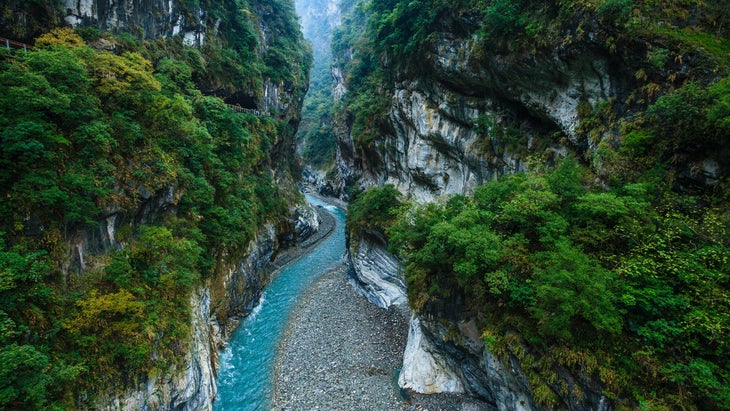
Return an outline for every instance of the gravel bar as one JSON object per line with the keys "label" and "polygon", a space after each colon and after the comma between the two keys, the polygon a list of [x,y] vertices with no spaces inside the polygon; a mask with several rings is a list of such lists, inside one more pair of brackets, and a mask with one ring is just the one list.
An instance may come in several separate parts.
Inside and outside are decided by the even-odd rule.
{"label": "gravel bar", "polygon": [[397,385],[397,373],[402,364],[402,356],[407,338],[409,313],[406,307],[379,308],[355,292],[348,280],[345,264],[322,275],[302,297],[293,310],[278,349],[272,404],[274,410],[457,410],[470,411],[491,409],[483,402],[461,395],[421,395],[402,390]]}

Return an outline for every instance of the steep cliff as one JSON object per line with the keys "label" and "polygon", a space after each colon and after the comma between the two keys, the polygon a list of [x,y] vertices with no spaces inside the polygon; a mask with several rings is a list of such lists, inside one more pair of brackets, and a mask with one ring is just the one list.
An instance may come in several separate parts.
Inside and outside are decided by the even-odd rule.
{"label": "steep cliff", "polygon": [[[0,31],[4,36],[26,39],[42,32],[29,52],[3,53],[0,81],[5,92],[0,100],[0,154],[3,198],[1,266],[13,285],[3,288],[2,318],[8,321],[0,338],[2,357],[16,356],[18,361],[3,361],[0,408],[35,409],[46,407],[116,409],[210,409],[214,398],[217,352],[239,318],[250,311],[270,277],[270,263],[280,249],[293,246],[317,229],[317,216],[295,187],[298,172],[293,149],[311,58],[302,38],[292,2],[193,2],[72,1],[50,3],[43,7],[25,2],[4,3]],[[28,278],[24,264],[34,264],[35,274]],[[70,23],[76,29],[50,29]]]}
{"label": "steep cliff", "polygon": [[[310,88],[305,100],[302,111],[302,126],[297,136],[297,148],[302,158],[304,164],[303,175],[305,182],[315,187],[321,186],[325,174],[333,167],[335,147],[332,125],[332,117],[334,102],[332,77],[329,72],[332,62],[331,39],[332,31],[341,24],[341,16],[338,2],[334,0],[322,1],[300,0],[296,2],[298,13],[301,17],[302,29],[305,37],[313,46],[313,65],[310,78]],[[326,195],[331,195],[325,191],[319,191]]]}
{"label": "steep cliff", "polygon": [[[710,387],[728,379],[721,370],[728,361],[714,341],[689,330],[684,335],[698,345],[671,348],[658,341],[658,323],[692,325],[691,311],[713,311],[711,302],[695,300],[686,309],[666,311],[663,317],[629,298],[644,299],[655,286],[631,278],[637,255],[664,284],[678,284],[676,274],[663,265],[663,260],[635,239],[660,237],[669,230],[665,212],[694,204],[674,215],[687,226],[727,214],[728,143],[724,142],[729,45],[722,2],[688,2],[664,8],[659,2],[544,3],[538,8],[528,1],[419,2],[345,2],[344,25],[334,36],[336,90],[344,103],[335,116],[339,158],[327,184],[342,198],[356,198],[350,249],[355,266],[391,265],[392,256],[376,258],[362,250],[363,234],[374,228],[403,263],[410,304],[418,316],[400,384],[421,390],[463,388],[502,409],[605,409],[678,403],[699,407],[726,409],[725,390]],[[707,382],[689,381],[683,365],[712,363]],[[395,187],[409,206],[378,201],[389,190],[359,192],[366,186]],[[660,306],[675,298],[685,301],[687,289],[700,285],[690,281],[651,301]],[[611,207],[613,195],[634,203],[611,217],[593,208]],[[636,376],[619,362],[626,362],[658,371],[654,377]],[[701,246],[728,248],[721,235],[702,237]],[[669,246],[682,262],[695,260],[680,242]],[[596,291],[592,304],[606,309],[600,315],[577,301]],[[651,399],[627,387],[654,386]],[[683,380],[673,387],[683,392],[675,397],[666,379]],[[373,280],[364,289],[387,289]],[[399,278],[386,268],[380,278]],[[625,343],[605,344],[596,341],[604,338]],[[575,171],[564,160],[577,159]],[[727,288],[719,283],[715,291],[725,293]],[[713,272],[714,262],[700,268]],[[577,209],[595,211],[578,216]]]}
{"label": "steep cliff", "polygon": [[[342,6],[352,9],[346,26],[335,36],[337,90],[354,89],[348,99],[348,109],[340,112],[337,120],[340,162],[358,174],[362,186],[391,183],[421,199],[429,201],[442,194],[469,193],[476,186],[499,175],[527,170],[526,159],[534,155],[550,158],[572,152],[601,170],[600,148],[619,145],[619,119],[632,120],[663,92],[674,90],[687,80],[704,82],[717,80],[726,69],[726,40],[691,40],[684,34],[692,20],[682,20],[682,12],[663,17],[663,22],[647,22],[648,16],[626,21],[630,6],[615,11],[607,4],[572,20],[553,16],[551,31],[531,44],[523,44],[527,36],[516,27],[513,40],[496,28],[484,28],[484,13],[500,13],[499,1],[485,11],[467,1],[460,10],[439,4],[429,13],[418,13],[418,3],[390,13],[385,6],[373,6],[370,18],[351,1]],[[676,167],[686,174],[698,169],[714,175],[727,166],[714,148],[707,147]],[[611,120],[591,130],[580,122],[594,121],[601,110],[616,113]],[[696,20],[723,18],[713,10],[694,10]],[[642,20],[648,29],[656,24],[676,24],[677,29],[636,30]],[[535,25],[542,24],[543,13],[550,15],[552,5],[534,12]],[[375,27],[375,20],[387,17],[392,20]],[[423,26],[408,40],[404,35]],[[709,45],[716,41],[721,45],[716,51]],[[387,32],[394,27],[401,27],[401,31]],[[490,38],[485,32],[498,32]]]}

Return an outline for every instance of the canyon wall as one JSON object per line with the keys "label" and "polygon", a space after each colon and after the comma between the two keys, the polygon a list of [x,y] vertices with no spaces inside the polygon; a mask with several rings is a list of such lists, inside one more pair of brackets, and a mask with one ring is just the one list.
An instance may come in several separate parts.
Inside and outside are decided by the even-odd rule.
{"label": "canyon wall", "polygon": [[[116,253],[127,255],[139,227],[147,225],[168,228],[171,220],[186,226],[184,235],[196,231],[198,222],[223,216],[216,230],[250,232],[248,244],[230,244],[208,237],[209,262],[196,265],[201,272],[189,291],[189,336],[177,347],[164,347],[185,358],[157,358],[158,352],[149,353],[158,362],[172,364],[170,369],[131,375],[100,381],[86,381],[89,390],[64,394],[64,404],[78,408],[137,410],[210,410],[215,397],[218,354],[240,319],[255,307],[275,268],[272,263],[280,251],[297,245],[318,230],[318,214],[304,199],[296,186],[297,176],[294,138],[301,116],[301,106],[308,84],[309,56],[293,11],[293,2],[248,1],[201,2],[116,0],[66,0],[41,7],[27,2],[9,2],[1,6],[0,35],[31,42],[33,37],[60,27],[73,27],[85,35],[88,53],[125,55],[130,52],[149,65],[152,92],[156,92],[152,75],[160,61],[171,61],[189,75],[185,87],[170,91],[189,111],[197,103],[197,125],[217,121],[223,110],[246,112],[248,119],[230,117],[232,111],[221,114],[231,120],[218,129],[188,128],[186,132],[198,134],[178,136],[171,151],[195,141],[212,146],[215,141],[234,141],[213,155],[235,158],[239,168],[230,172],[219,160],[211,166],[187,163],[164,186],[135,175],[132,185],[116,182],[95,221],[84,224],[57,223],[64,227],[58,248],[64,251],[57,257],[62,280],[58,290],[75,287],[84,291],[84,283],[92,284]],[[221,176],[230,179],[208,198],[214,203],[226,204],[224,196],[249,196],[232,202],[243,210],[220,210],[208,215],[194,204],[192,221],[182,220],[201,194],[192,187],[215,191],[214,185]],[[49,228],[29,217],[25,234],[37,239]],[[237,226],[226,217],[248,215],[238,220],[248,222],[267,217],[257,227]],[[180,157],[195,158],[196,152],[179,156],[157,152],[155,160],[173,162]],[[251,194],[227,190],[244,182]],[[111,72],[103,80],[115,81],[122,76]],[[145,338],[162,339],[149,328]],[[150,164],[132,164],[130,168],[150,169]],[[121,139],[115,128],[110,134],[110,140]],[[200,229],[196,241],[207,241]],[[248,152],[225,152],[232,147]],[[262,209],[274,203],[275,210]]]}
{"label": "canyon wall", "polygon": [[[391,184],[401,192],[404,200],[419,203],[444,202],[448,195],[470,195],[478,186],[508,174],[546,169],[568,155],[594,171],[597,185],[607,186],[615,170],[607,166],[606,156],[621,150],[623,126],[636,120],[659,95],[679,87],[686,78],[705,84],[718,80],[719,76],[687,63],[689,56],[696,62],[709,57],[691,45],[682,51],[667,39],[621,35],[620,28],[603,26],[594,15],[579,16],[565,23],[563,43],[548,46],[524,44],[504,37],[492,44],[485,43],[481,15],[461,9],[441,14],[429,23],[416,20],[425,39],[411,54],[395,55],[376,43],[380,41],[404,51],[402,42],[387,43],[390,32],[377,25],[387,25],[387,9],[361,10],[355,2],[344,2],[347,26],[340,34],[333,70],[334,94],[343,105],[334,118],[337,139],[336,164],[326,178],[317,182],[321,191],[348,200],[367,187]],[[424,308],[413,318],[399,384],[419,392],[465,392],[480,397],[500,410],[544,409],[537,402],[518,359],[510,354],[498,356],[488,350],[476,323],[486,321],[463,307],[463,296]],[[382,307],[394,301],[392,289],[407,294],[399,259],[387,252],[387,234],[359,234],[349,240],[354,280],[369,299]],[[561,367],[551,387],[558,394],[560,407],[573,410],[611,410],[617,405],[605,395],[599,377],[581,378]],[[727,163],[715,150],[704,148],[684,157],[682,152],[670,160],[683,188],[717,182],[727,171]],[[652,60],[652,48],[676,57],[657,64]],[[407,34],[410,15],[403,12],[402,32]],[[373,114],[370,106],[382,101],[385,109]],[[348,41],[363,32],[372,37]]]}

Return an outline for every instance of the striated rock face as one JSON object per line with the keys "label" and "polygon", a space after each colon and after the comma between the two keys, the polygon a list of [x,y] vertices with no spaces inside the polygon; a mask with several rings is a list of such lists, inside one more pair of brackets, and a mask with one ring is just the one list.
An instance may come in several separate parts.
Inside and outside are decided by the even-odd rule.
{"label": "striated rock face", "polygon": [[458,100],[467,99],[515,104],[526,111],[521,114],[525,117],[531,116],[547,122],[574,139],[578,118],[578,105],[582,102],[592,105],[597,101],[616,97],[620,91],[619,82],[616,78],[620,73],[610,71],[609,57],[602,47],[592,50],[589,42],[582,48],[577,46],[571,50],[554,50],[531,53],[513,53],[505,54],[495,53],[485,56],[476,47],[474,40],[454,35],[455,29],[450,26],[436,35],[437,40],[428,59],[428,77],[441,81],[446,87],[462,97],[448,105],[456,106],[462,103]]}
{"label": "striated rock face", "polygon": [[185,368],[178,373],[151,378],[137,389],[120,394],[111,394],[100,402],[96,404],[96,408],[104,410],[118,410],[131,411],[140,410],[183,411],[206,410],[212,409],[212,403],[216,395],[215,374],[215,362],[217,348],[211,344],[215,336],[212,332],[210,313],[210,291],[206,287],[196,291],[191,297],[192,313],[192,319],[191,346],[195,348],[188,353],[185,363]]}
{"label": "striated rock face", "polygon": [[296,207],[291,214],[292,214],[294,221],[294,234],[297,239],[304,239],[309,237],[313,234],[318,231],[320,227],[319,222],[318,213],[313,207]]}
{"label": "striated rock face", "polygon": [[197,14],[183,13],[178,6],[178,1],[168,0],[136,1],[132,0],[64,0],[63,5],[65,13],[64,21],[72,26],[83,25],[92,25],[104,30],[116,31],[123,30],[133,33],[140,33],[146,38],[151,39],[176,35],[182,35],[184,44],[192,46],[202,46],[206,40],[205,11],[201,8]]}
{"label": "striated rock face", "polygon": [[[413,316],[410,326],[407,347],[404,355],[403,366],[399,379],[399,386],[423,393],[452,392],[465,392],[477,397],[493,405],[495,411],[525,411],[543,409],[535,403],[525,375],[517,358],[509,354],[506,359],[499,359],[485,347],[475,320],[448,321],[442,317]],[[583,394],[579,397],[572,396],[564,398],[560,408],[571,410],[609,411],[613,409],[610,400],[601,394],[601,388],[588,381],[578,381],[565,370],[560,377],[569,387],[569,392],[578,388]],[[558,386],[556,381],[555,390]]]}
{"label": "striated rock face", "polygon": [[[475,320],[456,322],[439,317],[425,317],[413,315],[409,327],[408,340],[398,381],[400,386],[423,394],[444,393],[469,393],[493,405],[495,410],[522,411],[540,409],[533,403],[527,380],[515,358],[510,358],[507,365],[486,349]],[[375,233],[369,233],[358,239],[350,248],[351,275],[356,289],[373,303],[381,307],[406,303],[407,299],[401,264],[398,259],[387,251],[384,240]],[[606,400],[599,397],[589,408],[584,408],[587,401],[571,409],[608,410],[597,406]]]}
{"label": "striated rock face", "polygon": [[[120,410],[210,410],[216,394],[215,372],[218,366],[218,352],[242,317],[248,314],[259,301],[264,286],[268,284],[274,268],[271,263],[278,252],[286,247],[294,246],[318,230],[318,215],[312,207],[305,203],[292,205],[289,214],[260,228],[255,238],[249,245],[244,257],[223,254],[216,256],[216,274],[191,295],[191,335],[181,367],[163,375],[153,375],[136,387],[124,390],[114,387],[98,395],[94,408]],[[177,0],[63,0],[65,23],[74,26],[93,26],[105,31],[124,31],[149,40],[181,36],[184,44],[200,48],[220,34],[218,30],[221,22],[205,10],[205,3],[193,13],[189,1],[186,8]],[[81,273],[104,264],[105,254],[112,250],[124,247],[127,240],[118,234],[123,226],[128,237],[130,227],[157,221],[163,216],[175,212],[182,193],[177,187],[167,187],[154,193],[141,186],[131,188],[139,202],[132,210],[109,209],[98,228],[69,235],[69,265],[65,271]],[[238,103],[241,99],[289,126],[276,133],[278,140],[272,140],[268,160],[271,176],[281,188],[282,195],[295,192],[296,187],[288,166],[293,152],[293,136],[299,121],[304,90],[292,84],[265,79],[258,90],[240,90],[230,95],[230,102]],[[250,2],[251,14],[256,16],[257,52],[263,57],[273,40],[293,33],[278,33],[276,20],[282,17],[273,13],[266,2]],[[218,90],[211,88],[208,92],[215,95]]]}
{"label": "striated rock face", "polygon": [[344,76],[342,72],[341,68],[334,66],[331,69],[331,74],[333,78],[333,96],[335,101],[340,101],[346,92],[347,91],[346,87],[344,83]]}
{"label": "striated rock face", "polygon": [[[533,402],[527,380],[515,358],[509,358],[509,365],[504,363],[485,349],[477,327],[473,320],[456,323],[439,319],[414,316],[420,329],[420,337],[416,334],[420,345],[426,347],[420,352],[421,357],[433,356],[445,368],[450,370],[456,379],[462,384],[465,392],[478,397],[493,405],[495,410],[506,411],[522,411],[539,409]],[[402,374],[399,383],[403,385],[411,379],[430,379],[428,368],[420,375],[414,372],[412,377]],[[405,355],[403,370],[411,368],[409,355]],[[411,334],[409,333],[409,347],[411,344]],[[411,328],[415,327],[412,320]]]}
{"label": "striated rock face", "polygon": [[[139,202],[133,212],[123,210],[119,207],[112,207],[104,210],[105,215],[96,227],[75,231],[66,238],[68,254],[64,260],[67,264],[62,268],[64,273],[74,273],[78,274],[97,267],[99,256],[103,256],[110,251],[122,248],[126,243],[126,238],[118,238],[117,231],[123,225],[152,223],[160,216],[166,213],[174,213],[181,193],[173,187],[165,187],[152,194],[143,186],[133,187]],[[131,193],[125,193],[130,196],[135,196]]]}
{"label": "striated rock face", "polygon": [[[223,347],[240,320],[252,310],[259,301],[263,288],[269,281],[274,268],[271,263],[281,244],[278,240],[276,227],[269,223],[258,234],[256,238],[249,246],[246,260],[232,265],[226,274],[215,279],[206,286],[200,288],[191,294],[191,335],[183,367],[171,370],[167,375],[152,376],[145,382],[134,389],[119,392],[111,390],[99,396],[94,408],[104,410],[144,410],[179,411],[210,410],[216,395],[216,371],[219,365],[218,360],[219,350]],[[296,242],[302,241],[318,229],[317,212],[306,204],[291,210],[293,215],[291,226],[297,228],[292,234]]]}
{"label": "striated rock face", "polygon": [[[149,372],[132,367],[134,374],[120,367],[120,374],[95,383],[93,394],[77,393],[76,405],[100,409],[159,410],[187,410],[210,409],[215,395],[215,372],[217,365],[217,352],[239,319],[255,306],[272,273],[271,260],[284,248],[295,245],[318,230],[318,214],[307,204],[295,204],[299,196],[293,175],[294,135],[299,122],[309,63],[306,49],[297,54],[297,46],[304,46],[290,2],[166,0],[64,0],[45,2],[10,0],[0,5],[0,35],[24,41],[59,26],[93,28],[122,34],[87,41],[92,48],[121,53],[132,43],[129,38],[150,40],[146,45],[139,43],[139,51],[151,44],[159,48],[150,59],[153,65],[166,57],[180,58],[179,51],[201,59],[193,64],[195,93],[185,90],[191,99],[204,96],[218,96],[227,103],[259,111],[260,121],[247,132],[234,138],[245,139],[259,158],[231,172],[234,178],[263,178],[254,186],[261,189],[274,180],[280,189],[270,191],[277,198],[277,211],[268,210],[267,215],[274,215],[259,231],[244,254],[245,244],[232,246],[210,243],[206,248],[213,266],[196,289],[184,290],[191,294],[190,341],[182,341],[164,354],[152,353],[155,360],[168,352],[187,353],[174,361],[180,365],[169,370]],[[63,229],[51,234],[59,255],[58,264],[69,291],[79,294],[74,285],[89,283],[89,288],[111,260],[110,254],[129,246],[140,225],[161,225],[169,228],[184,195],[188,194],[191,202],[200,198],[185,190],[193,186],[187,178],[199,171],[183,175],[176,167],[162,187],[156,175],[134,174],[134,181],[103,182],[100,191],[113,190],[114,194],[103,198],[103,210],[96,216],[98,225],[62,222]],[[27,233],[34,240],[50,231],[28,211]],[[232,56],[244,56],[256,69],[245,73]],[[211,128],[210,135],[196,135],[191,141],[218,137]],[[220,170],[206,168],[205,175],[212,181]],[[274,52],[281,53],[284,44],[288,55],[272,59]],[[279,201],[290,205],[289,213],[278,208]],[[226,67],[216,66],[216,58],[226,59]],[[145,330],[145,338],[154,339],[153,331]],[[180,43],[201,49],[197,51],[180,47]],[[197,221],[207,217],[191,211]],[[136,137],[147,136],[143,130],[137,130]],[[119,130],[110,130],[112,142]],[[153,166],[146,164],[132,164],[147,169]]]}
{"label": "striated rock face", "polygon": [[[392,184],[402,192],[420,201],[430,201],[442,195],[455,194],[468,194],[477,186],[499,175],[527,170],[525,162],[529,155],[542,152],[564,153],[569,149],[587,151],[593,148],[576,135],[579,103],[590,104],[615,96],[607,70],[606,61],[590,54],[566,61],[555,55],[530,56],[523,59],[494,57],[478,70],[474,70],[473,53],[468,47],[468,42],[459,43],[464,50],[445,40],[436,47],[429,74],[397,83],[393,92],[387,130],[384,130],[379,148],[373,151],[359,152],[349,137],[340,138],[340,153],[356,153],[353,159],[340,154],[340,163],[355,166],[362,186]],[[495,126],[514,122],[519,133],[525,136],[511,143],[494,136],[495,128],[489,129],[486,135],[474,125],[479,118],[489,118]],[[537,136],[545,129],[568,136],[569,145]],[[349,129],[339,133],[347,137]]]}
{"label": "striated rock face", "polygon": [[[206,8],[205,3],[192,9],[190,2],[183,4],[178,0],[152,0],[148,1],[128,0],[63,0],[63,7],[64,22],[73,27],[95,27],[104,31],[124,31],[148,40],[181,36],[183,44],[201,49],[206,42],[219,36],[222,19]],[[281,118],[289,120],[294,127],[299,123],[301,100],[306,92],[306,84],[302,85],[303,90],[295,90],[292,84],[272,81],[266,78],[261,90],[236,91],[223,90],[212,84],[205,84],[206,93],[217,95],[225,98],[227,102],[272,113]],[[256,19],[258,40],[257,51],[262,57],[277,37],[290,35],[288,33],[281,33],[269,27],[278,24],[269,20],[279,18],[272,15],[270,6],[264,2],[251,2],[245,12],[260,16]]]}
{"label": "striated rock face", "polygon": [[[592,107],[602,100],[624,100],[628,86],[621,81],[632,76],[619,72],[606,51],[587,42],[571,50],[547,50],[521,54],[485,54],[472,38],[456,25],[474,26],[455,17],[435,33],[425,56],[416,68],[405,69],[395,75],[396,80],[389,92],[390,106],[376,143],[366,147],[359,146],[351,132],[352,119],[343,113],[338,120],[338,171],[327,176],[329,184],[338,195],[347,198],[347,187],[392,184],[405,196],[419,202],[429,202],[450,194],[470,194],[476,186],[504,174],[527,171],[530,156],[536,154],[552,159],[572,151],[580,157],[592,152],[598,142],[588,141],[577,132],[580,107]],[[517,358],[500,359],[486,349],[475,320],[466,313],[423,312],[411,322],[408,347],[399,381],[400,385],[424,393],[462,390],[485,400],[499,410],[538,410]],[[387,289],[401,285],[391,266],[398,266],[397,260],[367,239],[358,239],[350,249],[354,274],[365,294],[377,304],[384,304]],[[584,393],[583,398],[564,398],[564,408],[578,410],[609,410],[610,403],[590,381],[577,381],[566,372],[561,378]],[[334,69],[336,95],[340,98],[347,92],[343,66]],[[338,56],[340,62],[352,60],[352,55]],[[622,65],[622,70],[631,71],[630,65]]]}
{"label": "striated rock face", "polygon": [[[591,153],[597,142],[588,141],[577,133],[580,107],[592,107],[601,101],[623,101],[630,88],[625,79],[632,77],[630,64],[616,65],[603,47],[588,42],[570,49],[546,50],[533,53],[486,54],[476,40],[457,26],[470,27],[475,23],[454,18],[437,31],[417,69],[403,70],[395,75],[397,80],[388,92],[391,104],[376,144],[360,148],[350,130],[352,119],[343,113],[337,120],[338,162],[337,171],[328,176],[329,184],[345,196],[347,186],[394,185],[403,193],[420,201],[431,201],[439,196],[451,194],[468,194],[478,185],[503,174],[526,171],[528,157],[535,154],[555,157],[573,151],[580,156]],[[345,64],[353,59],[350,52],[338,57],[339,66],[333,68],[335,94],[339,99],[347,92]],[[477,127],[477,122],[486,119],[488,124]]]}
{"label": "striated rock face", "polygon": [[389,117],[395,134],[388,139],[381,154],[383,167],[362,176],[371,184],[393,184],[401,191],[410,195],[419,201],[431,201],[439,195],[468,193],[476,186],[498,174],[521,169],[521,162],[508,153],[503,153],[500,159],[491,163],[484,157],[482,139],[471,127],[473,120],[490,109],[482,101],[460,95],[437,85],[417,80],[397,84]]}
{"label": "striated rock face", "polygon": [[249,314],[258,303],[264,287],[269,283],[272,272],[276,269],[272,263],[277,252],[281,251],[284,245],[293,246],[300,243],[313,234],[319,229],[319,218],[317,212],[307,202],[290,209],[291,218],[287,222],[290,232],[284,233],[273,224],[268,224],[259,231],[255,239],[250,243],[244,261],[230,264],[224,272],[211,282],[210,287],[211,300],[210,307],[212,321],[217,330],[215,344],[220,347],[224,346],[226,341],[237,325],[241,318]]}
{"label": "striated rock face", "polygon": [[399,305],[407,303],[406,287],[400,262],[391,254],[387,252],[385,242],[373,234],[362,237],[354,248],[350,250],[351,276],[355,283],[356,289],[373,303],[382,308],[386,308],[392,305]]}
{"label": "striated rock face", "polygon": [[240,263],[230,266],[223,275],[216,279],[213,285],[213,309],[215,313],[216,320],[219,324],[223,340],[226,340],[237,324],[240,317],[247,315],[255,306],[260,298],[263,289],[269,278],[269,273],[265,272],[265,268],[272,259],[277,248],[276,233],[275,227],[267,224],[257,235],[256,239],[250,244],[247,253],[247,259]]}
{"label": "striated rock face", "polygon": [[[191,346],[197,348],[190,352],[186,370],[182,379],[186,386],[178,390],[186,410],[197,410],[209,408],[216,396],[215,376],[217,367],[217,347],[214,343],[219,336],[217,332],[218,328],[212,325],[211,310],[211,297],[209,288],[200,289],[191,297],[192,315],[192,330]],[[180,405],[174,405],[171,409],[180,409]]]}
{"label": "striated rock face", "polygon": [[404,353],[403,366],[399,375],[398,383],[401,387],[411,389],[416,392],[425,394],[444,393],[464,393],[464,387],[457,373],[452,369],[452,365],[443,355],[436,351],[429,338],[425,338],[418,317],[413,316],[410,322],[407,345]]}

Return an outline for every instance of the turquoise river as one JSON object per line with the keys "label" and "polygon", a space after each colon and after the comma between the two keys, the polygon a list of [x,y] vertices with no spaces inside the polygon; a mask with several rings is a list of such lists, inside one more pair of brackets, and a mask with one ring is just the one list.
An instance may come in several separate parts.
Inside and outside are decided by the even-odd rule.
{"label": "turquoise river", "polygon": [[275,363],[277,346],[282,335],[291,311],[302,292],[321,274],[334,267],[341,261],[345,251],[344,212],[313,197],[307,196],[308,200],[315,206],[322,206],[335,216],[336,226],[332,234],[318,244],[307,254],[282,268],[274,277],[265,290],[259,304],[248,317],[242,320],[240,326],[233,334],[225,350],[221,353],[218,377],[218,394],[213,405],[213,410],[268,410],[273,383],[273,370]]}

